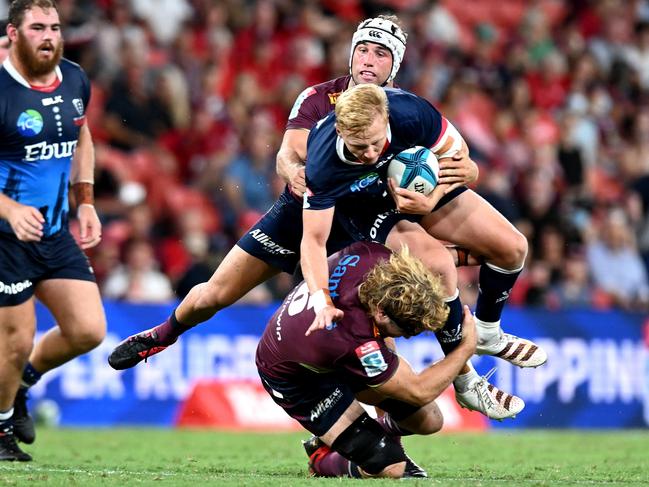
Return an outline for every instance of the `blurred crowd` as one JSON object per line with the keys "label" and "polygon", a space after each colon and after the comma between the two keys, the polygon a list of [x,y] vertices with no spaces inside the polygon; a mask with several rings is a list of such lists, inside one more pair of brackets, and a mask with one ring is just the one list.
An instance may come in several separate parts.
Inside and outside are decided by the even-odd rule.
{"label": "blurred crowd", "polygon": [[[649,309],[649,0],[398,0],[105,0],[89,1],[59,0],[68,58],[82,65],[93,82],[93,96],[88,114],[97,152],[96,205],[104,224],[103,243],[90,255],[105,297],[152,303],[183,295],[196,283],[207,279],[226,252],[272,203],[284,185],[275,173],[275,157],[292,104],[303,88],[347,73],[351,36],[360,19],[382,13],[397,13],[409,35],[405,58],[396,80],[399,86],[429,99],[464,134],[481,174],[475,189],[529,237],[530,249],[526,269],[512,292],[511,303],[551,308],[618,308],[640,311]],[[248,294],[246,301],[261,303],[280,298],[294,284],[292,276],[282,275]],[[477,268],[461,268],[460,273],[463,300],[472,305],[477,294]],[[6,16],[6,0],[0,0],[0,17]]]}

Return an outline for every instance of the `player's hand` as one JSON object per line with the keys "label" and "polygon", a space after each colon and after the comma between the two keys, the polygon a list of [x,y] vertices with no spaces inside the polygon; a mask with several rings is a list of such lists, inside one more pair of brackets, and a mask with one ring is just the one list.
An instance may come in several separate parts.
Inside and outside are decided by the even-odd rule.
{"label": "player's hand", "polygon": [[463,310],[462,335],[462,346],[467,347],[467,348],[471,355],[475,353],[477,344],[477,331],[474,317],[467,305],[464,305]]}
{"label": "player's hand", "polygon": [[307,337],[313,332],[318,330],[327,329],[329,330],[333,328],[333,323],[341,320],[344,316],[344,312],[330,305],[326,306],[317,313],[315,319],[305,333]]}
{"label": "player's hand", "polygon": [[420,193],[408,190],[397,186],[396,182],[392,178],[388,178],[388,184],[389,190],[394,200],[398,211],[402,213],[415,214],[420,214],[424,215],[430,213],[446,192],[445,185],[437,185],[430,195],[427,196]]}
{"label": "player's hand", "polygon": [[301,165],[302,166],[293,166],[290,171],[291,172],[289,181],[289,185],[293,193],[299,196],[303,196],[306,190],[305,170],[305,166]]}
{"label": "player's hand", "polygon": [[35,207],[23,205],[19,203],[15,203],[12,207],[8,214],[8,221],[18,240],[26,242],[33,242],[40,241],[43,235],[43,227],[45,219],[39,210]]}
{"label": "player's hand", "polygon": [[101,240],[101,223],[93,205],[87,204],[81,204],[77,210],[77,214],[80,226],[80,245],[82,249],[88,249],[97,245]]}
{"label": "player's hand", "polygon": [[478,179],[479,171],[477,164],[470,158],[467,146],[464,144],[463,148],[458,151],[451,157],[443,158],[439,160],[439,179],[438,183],[445,185],[446,194],[461,186],[470,184],[474,182]]}

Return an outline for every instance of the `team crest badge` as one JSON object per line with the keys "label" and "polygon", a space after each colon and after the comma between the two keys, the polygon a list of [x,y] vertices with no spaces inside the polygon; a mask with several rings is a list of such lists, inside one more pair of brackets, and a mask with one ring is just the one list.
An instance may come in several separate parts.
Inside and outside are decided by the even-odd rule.
{"label": "team crest badge", "polygon": [[72,100],[72,103],[78,114],[81,116],[84,114],[84,106],[83,102],[80,98],[76,98]]}

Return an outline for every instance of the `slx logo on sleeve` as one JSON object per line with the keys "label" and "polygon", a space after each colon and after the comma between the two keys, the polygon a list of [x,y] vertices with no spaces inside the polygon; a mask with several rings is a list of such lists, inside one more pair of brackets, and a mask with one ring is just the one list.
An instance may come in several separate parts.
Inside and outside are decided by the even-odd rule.
{"label": "slx logo on sleeve", "polygon": [[379,344],[375,341],[370,341],[356,348],[355,352],[364,368],[365,371],[368,377],[373,377],[378,375],[385,371],[388,366],[380,350]]}

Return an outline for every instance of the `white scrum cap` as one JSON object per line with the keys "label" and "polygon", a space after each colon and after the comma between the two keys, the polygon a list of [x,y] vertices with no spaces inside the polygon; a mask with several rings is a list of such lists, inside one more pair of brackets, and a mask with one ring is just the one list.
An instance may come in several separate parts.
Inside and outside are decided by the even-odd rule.
{"label": "white scrum cap", "polygon": [[350,53],[349,65],[351,74],[351,69],[353,54],[357,45],[362,42],[370,42],[379,44],[389,49],[392,55],[392,67],[390,75],[386,82],[392,81],[396,75],[400,67],[405,52],[407,36],[399,26],[389,20],[377,17],[364,20],[359,25],[353,36]]}

